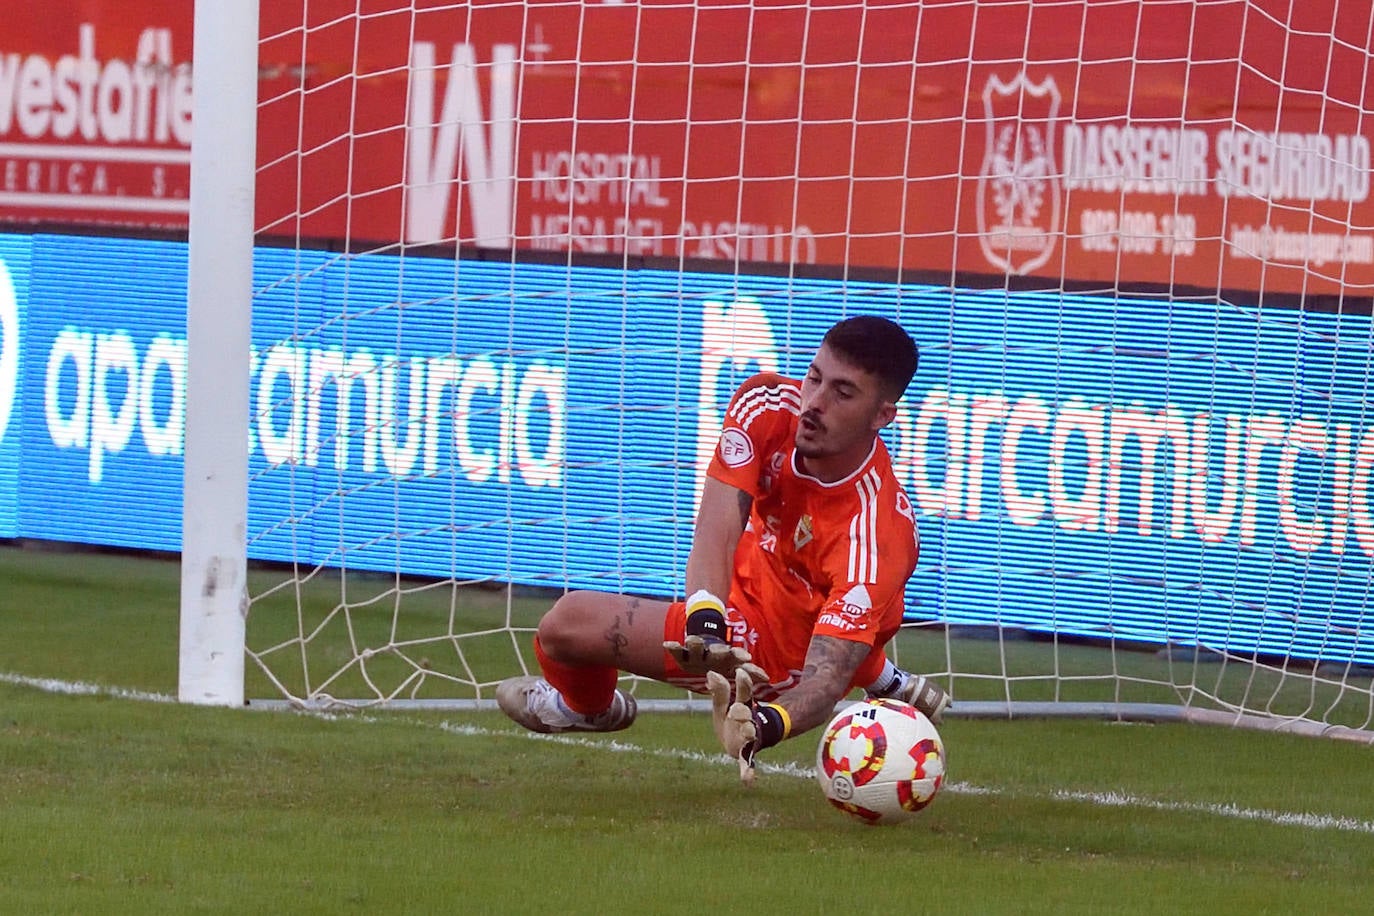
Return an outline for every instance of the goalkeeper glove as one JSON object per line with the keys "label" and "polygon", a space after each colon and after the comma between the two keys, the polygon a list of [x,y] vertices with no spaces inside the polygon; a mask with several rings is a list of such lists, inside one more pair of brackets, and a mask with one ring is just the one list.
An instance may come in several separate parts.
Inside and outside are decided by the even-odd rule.
{"label": "goalkeeper glove", "polygon": [[712,697],[713,725],[718,739],[727,754],[738,762],[740,778],[745,785],[752,785],[755,779],[754,758],[758,751],[776,744],[788,736],[790,720],[785,710],[778,704],[755,702],[752,697],[753,684],[747,671],[742,669],[735,672],[735,695],[732,703],[729,681],[720,673],[713,671],[707,673],[706,680]]}
{"label": "goalkeeper glove", "polygon": [[728,675],[745,666],[752,669],[750,676],[757,680],[763,679],[763,672],[751,663],[752,657],[746,649],[729,645],[723,604],[716,596],[703,589],[697,591],[688,599],[684,639],[680,642],[671,640],[663,642],[664,649],[685,673],[700,675],[712,670]]}

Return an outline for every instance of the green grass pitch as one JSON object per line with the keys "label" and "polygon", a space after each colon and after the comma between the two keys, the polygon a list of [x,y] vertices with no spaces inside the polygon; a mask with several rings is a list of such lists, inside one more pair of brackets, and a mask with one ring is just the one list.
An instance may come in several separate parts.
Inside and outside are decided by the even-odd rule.
{"label": "green grass pitch", "polygon": [[941,730],[949,751],[950,782],[932,806],[905,826],[871,829],[826,807],[809,773],[816,735],[802,737],[771,751],[753,791],[739,786],[732,765],[717,754],[707,717],[696,713],[650,713],[623,734],[553,739],[529,735],[493,712],[374,712],[328,716],[183,706],[164,700],[176,692],[177,570],[174,561],[117,554],[56,553],[0,544],[0,913],[899,913],[1267,913],[1368,911],[1374,896],[1374,748],[1352,743],[1203,727],[1050,720],[1004,722],[951,718]]}

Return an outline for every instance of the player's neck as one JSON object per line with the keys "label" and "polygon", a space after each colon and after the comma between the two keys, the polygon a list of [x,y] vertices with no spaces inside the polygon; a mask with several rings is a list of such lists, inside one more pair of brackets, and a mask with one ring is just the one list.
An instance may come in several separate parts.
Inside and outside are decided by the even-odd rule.
{"label": "player's neck", "polygon": [[844,480],[853,475],[868,462],[876,447],[876,440],[865,445],[858,446],[841,453],[817,457],[806,457],[799,453],[794,454],[795,466],[798,472],[826,484],[833,484]]}

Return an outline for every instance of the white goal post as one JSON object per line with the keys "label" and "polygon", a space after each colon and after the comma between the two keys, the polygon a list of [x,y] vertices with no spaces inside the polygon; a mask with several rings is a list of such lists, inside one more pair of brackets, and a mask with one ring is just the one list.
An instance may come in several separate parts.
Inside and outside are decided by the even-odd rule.
{"label": "white goal post", "polygon": [[[886,440],[919,515],[923,549],[896,654],[952,689],[956,715],[1065,714],[1217,722],[1373,741],[1374,426],[1369,418],[1374,260],[1372,44],[1368,5],[1351,0],[1195,2],[811,2],[319,2],[289,9],[197,0],[190,252],[181,699],[237,705],[247,696],[301,705],[486,704],[500,678],[535,666],[528,643],[540,611],[566,587],[678,596],[701,476],[729,392],[755,370],[799,373],[825,328],[844,315],[877,312],[902,322],[922,346],[922,365]],[[642,697],[672,707],[682,695],[637,682]]]}
{"label": "white goal post", "polygon": [[256,5],[226,0],[195,0],[193,143],[187,305],[187,367],[179,673],[178,697],[184,702],[217,705],[241,705],[244,698],[244,639],[248,601],[247,580],[248,428],[256,158],[256,106],[258,24]]}

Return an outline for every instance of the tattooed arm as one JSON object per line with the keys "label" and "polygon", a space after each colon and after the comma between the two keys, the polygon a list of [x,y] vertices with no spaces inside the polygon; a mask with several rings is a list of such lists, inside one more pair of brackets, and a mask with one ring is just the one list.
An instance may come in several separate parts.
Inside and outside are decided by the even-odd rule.
{"label": "tattooed arm", "polygon": [[816,634],[811,639],[801,675],[796,686],[782,695],[776,704],[784,710],[789,721],[788,736],[798,735],[826,722],[833,714],[835,705],[845,694],[858,667],[870,653],[871,647],[864,643]]}
{"label": "tattooed arm", "polygon": [[733,695],[728,679],[716,671],[707,672],[706,679],[712,698],[714,730],[727,754],[738,759],[742,781],[751,785],[754,780],[754,755],[786,738],[801,734],[829,720],[836,704],[847,690],[858,667],[871,650],[865,643],[816,634],[810,642],[802,674],[795,686],[773,702],[753,701],[751,680],[741,671],[736,673]]}

